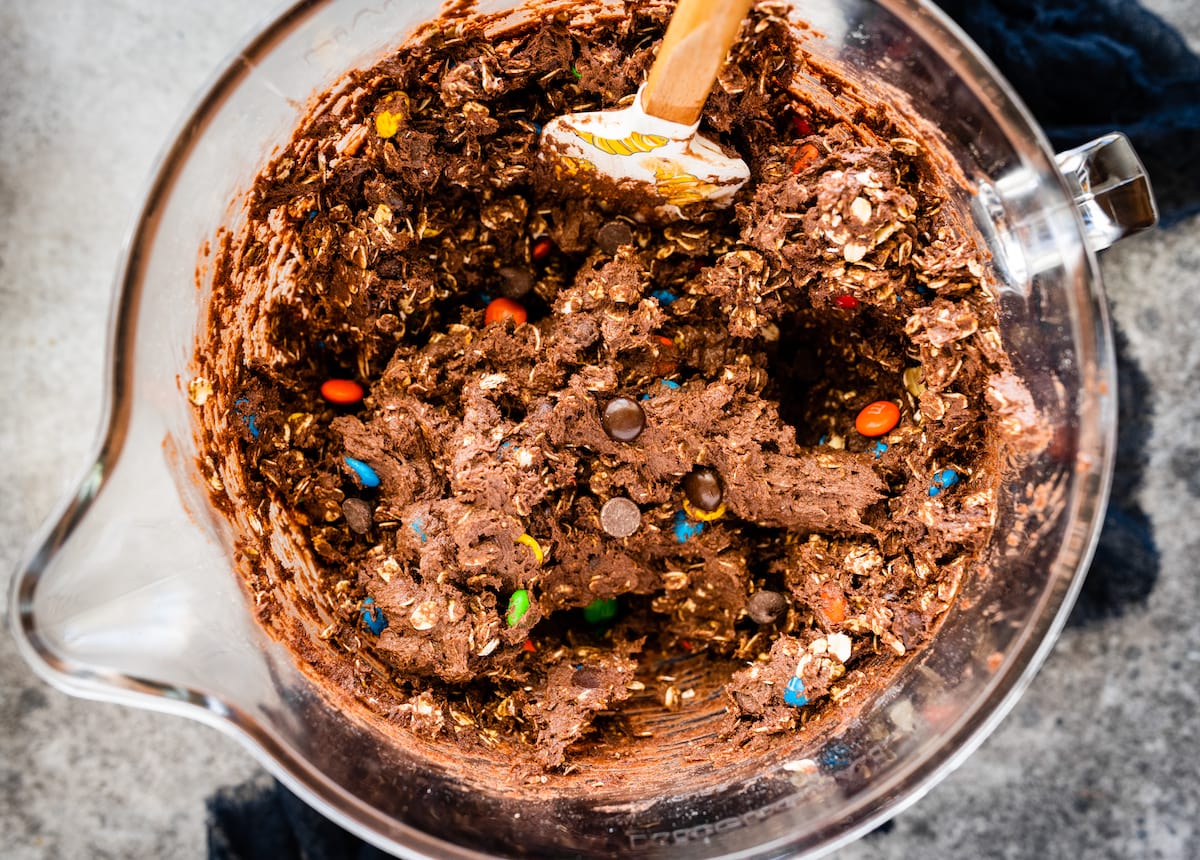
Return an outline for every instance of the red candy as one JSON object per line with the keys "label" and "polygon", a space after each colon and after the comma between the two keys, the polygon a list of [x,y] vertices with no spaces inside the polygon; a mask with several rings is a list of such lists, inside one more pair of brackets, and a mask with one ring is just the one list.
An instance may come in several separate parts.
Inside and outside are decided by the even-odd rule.
{"label": "red candy", "polygon": [[532,641],[527,638],[524,643],[522,647],[524,651],[532,653],[537,651],[536,647]]}
{"label": "red candy", "polygon": [[834,300],[837,307],[847,310],[852,310],[858,307],[860,303],[858,299],[851,295],[838,295]]}
{"label": "red candy", "polygon": [[797,114],[792,116],[792,126],[797,136],[803,137],[812,134],[814,129],[810,121],[805,117]]}
{"label": "red candy", "polygon": [[877,401],[866,406],[857,416],[855,424],[857,431],[864,436],[871,437],[881,436],[889,432],[898,424],[900,417],[900,411],[897,405],[889,401]]}
{"label": "red candy", "polygon": [[360,384],[352,380],[344,379],[330,379],[323,383],[320,389],[321,396],[329,402],[340,405],[350,405],[360,402],[364,396],[364,390]]}
{"label": "red candy", "polygon": [[554,242],[547,236],[537,240],[532,247],[531,252],[532,259],[536,261],[541,261],[547,258],[551,254],[554,249]]}
{"label": "red candy", "polygon": [[527,321],[527,312],[523,306],[517,302],[510,299],[501,297],[493,300],[487,305],[485,312],[485,324],[489,325],[499,321],[512,319],[517,326]]}

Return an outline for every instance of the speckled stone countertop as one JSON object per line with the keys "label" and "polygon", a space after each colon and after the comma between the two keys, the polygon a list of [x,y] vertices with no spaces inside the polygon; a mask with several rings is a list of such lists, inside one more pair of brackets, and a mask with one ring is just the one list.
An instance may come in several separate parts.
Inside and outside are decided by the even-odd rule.
{"label": "speckled stone countertop", "polygon": [[[882,831],[838,852],[839,860],[939,857],[1008,858],[1200,858],[1200,590],[1195,579],[1200,548],[1200,304],[1200,218],[1134,238],[1103,255],[1102,266],[1116,323],[1127,339],[1126,354],[1149,382],[1147,462],[1137,500],[1150,519],[1160,555],[1160,575],[1147,600],[1122,614],[1069,629],[1016,709],[965,764]],[[0,386],[5,400],[0,422],[0,579],[16,567],[29,538],[79,476],[93,445],[100,414],[106,328],[112,281],[120,250],[156,157],[187,105],[232,49],[278,4],[272,0],[214,0],[162,3],[145,0],[46,0],[0,5],[0,326]],[[246,751],[212,729],[172,717],[68,698],[41,683],[21,661],[8,634],[0,634],[0,843],[6,858],[196,858],[205,856],[204,800],[212,791],[262,772]],[[1200,48],[1200,7],[1191,0],[1148,0],[1145,4],[1173,22]]]}

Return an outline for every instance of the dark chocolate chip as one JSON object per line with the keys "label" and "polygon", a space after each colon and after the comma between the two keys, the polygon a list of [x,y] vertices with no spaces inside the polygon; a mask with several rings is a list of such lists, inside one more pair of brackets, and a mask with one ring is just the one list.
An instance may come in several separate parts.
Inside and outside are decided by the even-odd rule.
{"label": "dark chocolate chip", "polygon": [[708,512],[717,510],[721,503],[723,495],[723,489],[720,477],[716,470],[706,467],[698,467],[683,478],[682,484],[684,492],[689,502],[697,509]]}
{"label": "dark chocolate chip", "polygon": [[605,406],[602,418],[602,426],[607,435],[615,441],[631,442],[637,439],[644,430],[646,422],[645,414],[642,408],[635,400],[625,397],[619,397],[612,400]]}
{"label": "dark chocolate chip", "polygon": [[597,233],[596,238],[597,244],[606,254],[614,255],[621,246],[632,245],[634,238],[633,233],[629,225],[621,221],[610,221],[602,226]]}
{"label": "dark chocolate chip", "polygon": [[498,292],[504,297],[511,299],[519,299],[528,294],[533,289],[534,281],[532,273],[525,269],[510,267],[502,267],[498,272],[500,279],[498,286]]}
{"label": "dark chocolate chip", "polygon": [[788,604],[786,599],[780,593],[769,590],[760,590],[751,595],[747,607],[747,614],[755,623],[764,625],[773,623],[786,612]]}
{"label": "dark chocolate chip", "polygon": [[597,689],[604,686],[604,679],[603,674],[600,670],[590,667],[584,667],[575,671],[572,680],[573,685],[584,688],[591,689]]}
{"label": "dark chocolate chip", "polygon": [[342,511],[348,526],[352,531],[358,534],[364,534],[368,532],[373,522],[373,514],[371,505],[362,499],[352,497],[345,499],[342,503]]}
{"label": "dark chocolate chip", "polygon": [[601,525],[605,532],[615,537],[627,537],[635,533],[640,526],[641,518],[640,508],[631,500],[624,497],[614,497],[604,504],[600,512],[600,519]]}

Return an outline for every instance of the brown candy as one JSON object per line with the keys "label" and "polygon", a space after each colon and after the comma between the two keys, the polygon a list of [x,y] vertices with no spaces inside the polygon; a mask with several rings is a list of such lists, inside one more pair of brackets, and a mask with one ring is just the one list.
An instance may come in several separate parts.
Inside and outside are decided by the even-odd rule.
{"label": "brown candy", "polygon": [[718,473],[714,469],[707,467],[697,467],[683,478],[682,484],[684,492],[689,502],[696,508],[702,511],[709,512],[717,510],[721,505],[723,494],[722,482]]}
{"label": "brown candy", "polygon": [[365,534],[370,530],[373,520],[372,506],[362,499],[351,497],[342,501],[342,511],[348,526],[352,531],[358,534]]}
{"label": "brown candy", "polygon": [[587,689],[597,689],[604,686],[604,680],[603,673],[598,669],[590,667],[584,667],[575,671],[572,677],[572,685]]}
{"label": "brown candy", "polygon": [[597,245],[607,254],[614,255],[621,246],[633,244],[634,238],[633,233],[629,225],[621,221],[612,221],[603,225],[596,234]]}
{"label": "brown candy", "polygon": [[631,442],[637,439],[645,429],[646,419],[643,409],[635,400],[625,397],[619,397],[612,400],[605,406],[601,423],[606,434],[613,440],[623,442]]}
{"label": "brown candy", "polygon": [[631,500],[624,497],[616,497],[611,499],[602,506],[600,513],[600,519],[601,525],[605,532],[612,536],[621,538],[628,537],[635,533],[640,526],[641,518],[640,508]]}
{"label": "brown candy", "polygon": [[534,282],[532,273],[525,269],[513,267],[502,267],[498,272],[500,279],[498,286],[498,292],[503,296],[510,299],[521,299],[532,290]]}
{"label": "brown candy", "polygon": [[787,601],[782,594],[769,590],[760,590],[751,595],[747,605],[747,615],[757,624],[764,625],[773,623],[786,612],[788,605]]}

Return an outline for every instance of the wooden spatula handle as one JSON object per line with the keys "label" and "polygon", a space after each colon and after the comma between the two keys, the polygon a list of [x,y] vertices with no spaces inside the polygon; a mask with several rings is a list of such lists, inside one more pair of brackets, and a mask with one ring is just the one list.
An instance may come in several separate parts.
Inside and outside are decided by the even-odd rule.
{"label": "wooden spatula handle", "polygon": [[680,0],[672,17],[641,97],[642,108],[649,115],[674,122],[689,125],[697,121],[722,65],[746,15],[755,0]]}

